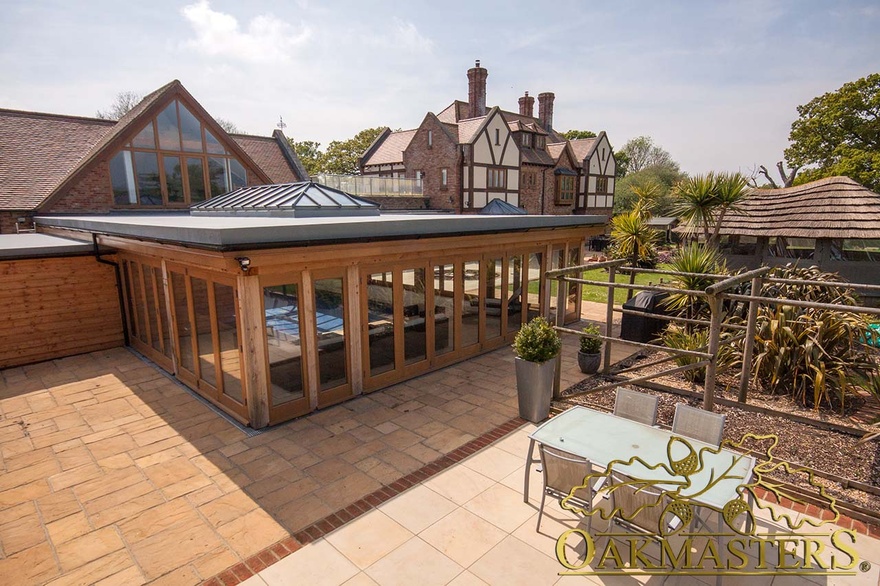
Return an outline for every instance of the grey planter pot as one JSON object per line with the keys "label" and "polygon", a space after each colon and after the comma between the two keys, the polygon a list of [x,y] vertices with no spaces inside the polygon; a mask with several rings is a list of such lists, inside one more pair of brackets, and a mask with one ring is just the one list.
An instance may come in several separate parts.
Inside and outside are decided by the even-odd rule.
{"label": "grey planter pot", "polygon": [[585,353],[578,351],[577,359],[578,361],[578,365],[582,373],[589,374],[593,374],[597,372],[599,368],[601,360],[601,353]]}
{"label": "grey planter pot", "polygon": [[542,421],[549,416],[550,405],[552,397],[555,371],[557,362],[555,358],[549,360],[543,363],[530,362],[516,357],[515,362],[519,411],[520,417],[535,423]]}

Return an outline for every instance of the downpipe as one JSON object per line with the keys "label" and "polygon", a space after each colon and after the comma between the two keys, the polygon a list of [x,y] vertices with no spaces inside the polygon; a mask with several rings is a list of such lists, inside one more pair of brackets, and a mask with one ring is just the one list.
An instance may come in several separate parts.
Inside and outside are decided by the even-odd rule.
{"label": "downpipe", "polygon": [[100,251],[97,238],[97,234],[93,233],[92,238],[94,256],[98,263],[109,265],[114,267],[116,282],[119,306],[125,346],[130,346],[130,339],[125,312],[125,306],[123,292],[123,287],[120,267],[119,263],[102,258],[102,254]]}

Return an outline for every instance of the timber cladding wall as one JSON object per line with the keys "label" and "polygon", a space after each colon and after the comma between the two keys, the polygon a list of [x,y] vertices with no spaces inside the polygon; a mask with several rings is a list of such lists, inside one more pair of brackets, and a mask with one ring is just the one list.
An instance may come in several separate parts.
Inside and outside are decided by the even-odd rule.
{"label": "timber cladding wall", "polygon": [[0,369],[124,345],[124,340],[114,270],[112,266],[99,263],[91,256],[0,261],[0,345]]}

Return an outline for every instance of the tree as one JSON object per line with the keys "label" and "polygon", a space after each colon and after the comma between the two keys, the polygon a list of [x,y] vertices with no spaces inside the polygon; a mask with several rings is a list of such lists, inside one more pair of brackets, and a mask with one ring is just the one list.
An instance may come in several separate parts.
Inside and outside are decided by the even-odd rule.
{"label": "tree", "polygon": [[835,175],[845,175],[875,191],[880,191],[880,73],[875,73],[853,82],[846,83],[836,91],[824,94],[797,108],[800,117],[792,124],[789,138],[791,145],[785,150],[785,157],[790,167],[815,165],[815,167],[803,170],[796,183],[801,183]]}
{"label": "tree", "polygon": [[125,91],[117,94],[111,106],[106,111],[99,110],[95,113],[97,118],[111,120],[118,120],[126,114],[142,101],[143,97],[141,94],[131,91]]}
{"label": "tree", "polygon": [[[638,199],[637,191],[653,186],[657,191],[652,208],[652,213],[658,216],[666,216],[673,215],[673,199],[671,195],[671,190],[684,176],[676,163],[648,167],[637,172],[629,173],[624,177],[618,180],[615,186],[614,213],[622,213],[632,209]],[[618,154],[614,153],[617,160]]]}
{"label": "tree", "polygon": [[627,168],[627,172],[633,173],[652,166],[673,166],[677,169],[678,165],[672,158],[669,152],[654,144],[653,138],[646,136],[640,136],[630,140],[617,152],[624,153],[628,161]]}
{"label": "tree", "polygon": [[377,137],[384,131],[386,127],[363,129],[352,138],[344,141],[331,141],[321,159],[321,171],[334,174],[355,174],[359,172],[358,160]]}
{"label": "tree", "polygon": [[674,210],[685,222],[686,229],[691,233],[702,233],[705,242],[713,247],[717,241],[721,223],[726,213],[737,209],[740,202],[747,196],[747,183],[744,177],[738,173],[732,174],[711,172],[705,175],[698,175],[684,179],[675,186],[673,194],[676,199]]}
{"label": "tree", "polygon": [[313,141],[301,141],[297,142],[289,137],[288,142],[295,152],[310,176],[316,175],[322,171],[322,166],[323,154],[320,150],[320,143]]}
{"label": "tree", "polygon": [[795,178],[800,167],[794,167],[786,171],[783,162],[779,161],[776,166],[781,179],[781,185],[774,180],[765,166],[761,165],[751,170],[751,174],[747,181],[752,187],[758,188],[757,181],[757,177],[759,174],[764,176],[770,188],[791,187],[794,183]]}
{"label": "tree", "polygon": [[225,131],[230,134],[247,134],[240,129],[232,122],[226,119],[220,118],[215,118],[215,120],[221,128]]}
{"label": "tree", "polygon": [[587,130],[569,130],[561,135],[567,140],[585,139],[597,137],[597,134],[591,131]]}

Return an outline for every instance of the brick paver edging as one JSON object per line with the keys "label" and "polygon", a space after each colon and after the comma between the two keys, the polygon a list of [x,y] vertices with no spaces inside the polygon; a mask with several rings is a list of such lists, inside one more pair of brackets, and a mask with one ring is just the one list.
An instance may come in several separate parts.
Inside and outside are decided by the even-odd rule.
{"label": "brick paver edging", "polygon": [[526,424],[525,420],[517,417],[470,441],[460,447],[413,472],[388,484],[342,509],[325,517],[291,536],[280,541],[204,582],[202,586],[235,586],[309,543],[318,539],[367,512],[386,502],[399,494],[470,456]]}

